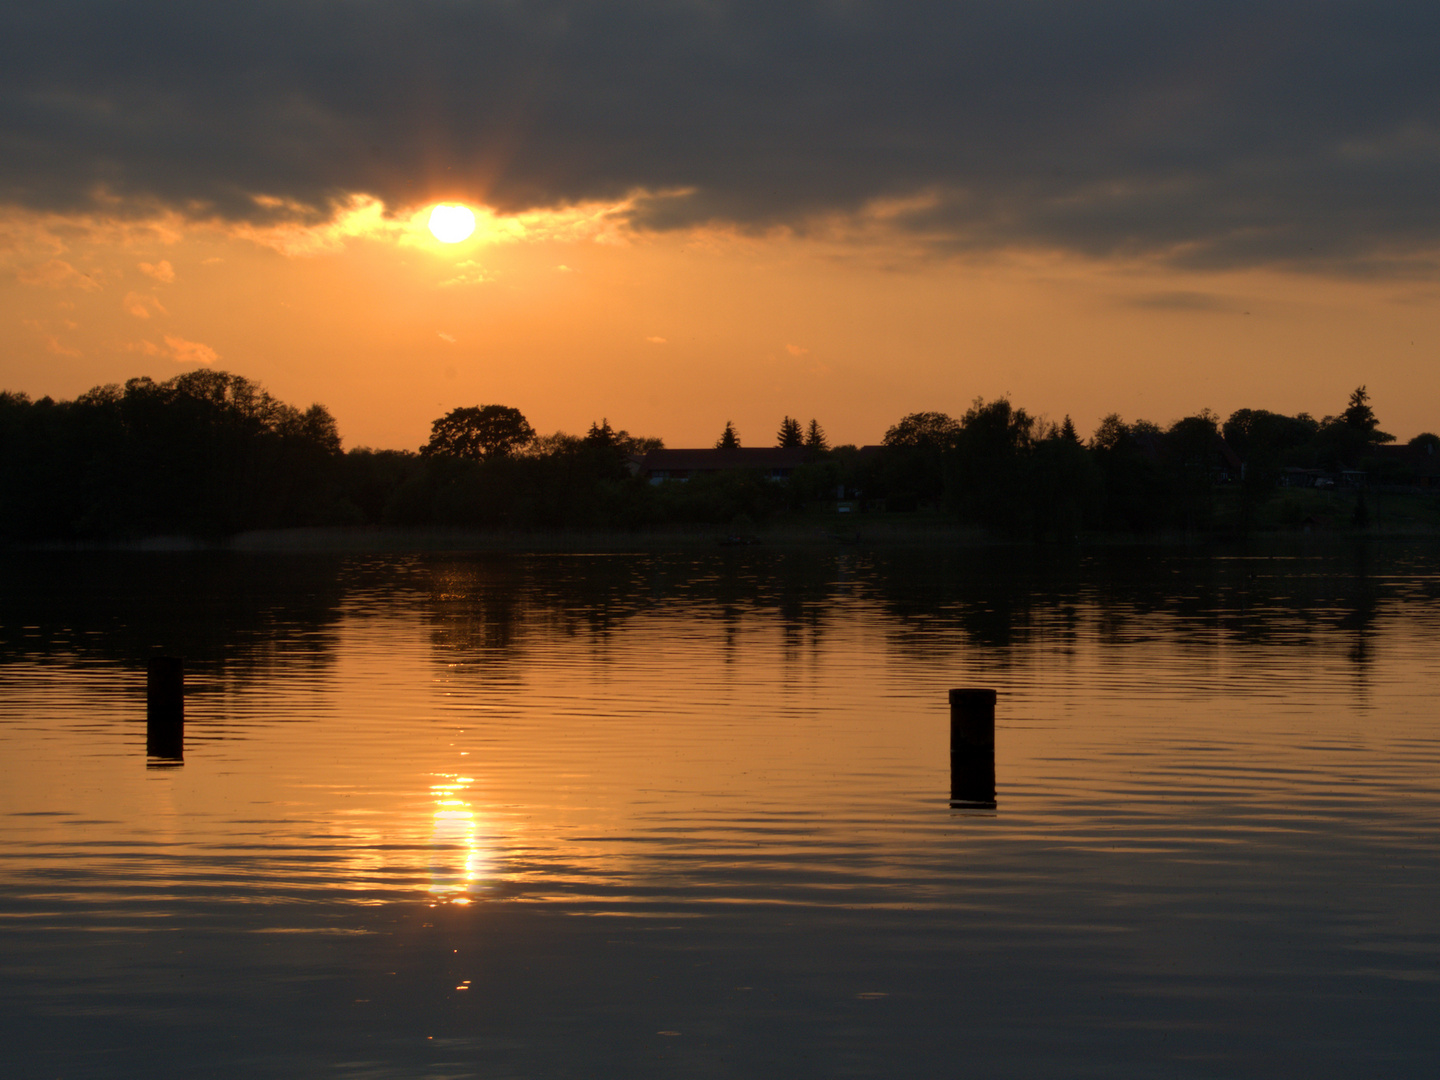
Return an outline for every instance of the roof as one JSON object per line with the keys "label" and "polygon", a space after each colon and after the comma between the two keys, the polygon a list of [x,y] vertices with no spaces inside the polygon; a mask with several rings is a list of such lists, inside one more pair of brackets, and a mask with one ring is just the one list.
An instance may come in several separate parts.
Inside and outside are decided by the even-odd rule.
{"label": "roof", "polygon": [[768,448],[709,449],[665,449],[649,451],[640,464],[641,472],[712,471],[740,469],[759,470],[792,469],[805,463],[807,452],[804,448]]}

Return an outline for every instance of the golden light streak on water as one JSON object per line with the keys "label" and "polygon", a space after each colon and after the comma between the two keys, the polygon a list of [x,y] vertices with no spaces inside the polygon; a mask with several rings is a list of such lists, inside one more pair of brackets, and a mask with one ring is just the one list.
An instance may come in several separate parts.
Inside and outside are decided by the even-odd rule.
{"label": "golden light streak on water", "polygon": [[477,824],[477,816],[469,801],[462,797],[474,782],[473,778],[446,774],[444,781],[431,786],[434,803],[429,845],[429,894],[444,902],[465,904],[470,902],[472,892],[483,884],[494,864],[492,854],[483,847]]}

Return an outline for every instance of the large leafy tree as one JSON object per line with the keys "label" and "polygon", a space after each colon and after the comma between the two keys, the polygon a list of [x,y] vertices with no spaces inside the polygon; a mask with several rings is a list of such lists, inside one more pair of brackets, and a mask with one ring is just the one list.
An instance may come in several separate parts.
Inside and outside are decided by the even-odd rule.
{"label": "large leafy tree", "polygon": [[1242,408],[1233,412],[1223,425],[1223,435],[1227,444],[1247,465],[1252,464],[1264,468],[1286,451],[1303,445],[1315,437],[1319,425],[1308,415],[1303,413],[1293,417],[1261,409]]}
{"label": "large leafy tree", "polygon": [[874,465],[872,477],[876,491],[894,508],[912,508],[940,499],[943,489],[942,457],[956,446],[961,429],[959,422],[946,414],[937,412],[910,413],[886,431],[883,441],[884,451]]}
{"label": "large leafy tree", "polygon": [[1088,444],[1093,451],[1106,452],[1114,452],[1127,444],[1131,437],[1131,429],[1117,412],[1104,416]]}
{"label": "large leafy tree", "polygon": [[1008,532],[1023,530],[1029,510],[1027,476],[1035,442],[1036,421],[1022,408],[1016,408],[1004,397],[990,402],[977,398],[964,416],[947,469],[947,496],[966,521]]}
{"label": "large leafy tree", "polygon": [[97,386],[71,401],[30,401],[23,395],[0,395],[0,536],[35,539],[135,536],[158,533],[221,535],[252,528],[335,521],[339,509],[334,484],[341,443],[334,419],[321,404],[302,410],[274,398],[258,383],[222,371],[199,369],[159,382],[144,376],[119,385]]}
{"label": "large leafy tree", "polygon": [[937,412],[920,412],[910,414],[888,429],[883,439],[883,445],[887,447],[904,447],[937,452],[953,448],[958,440],[961,428],[960,423],[945,413]]}
{"label": "large leafy tree", "polygon": [[1312,442],[1320,426],[1308,413],[1289,416],[1262,409],[1241,408],[1235,411],[1225,422],[1222,429],[1225,442],[1244,462],[1240,490],[1240,528],[1247,531],[1253,523],[1257,509],[1274,494],[1283,475],[1284,465],[1295,461],[1302,448]]}
{"label": "large leafy tree", "polygon": [[499,404],[457,408],[433,422],[430,440],[420,451],[426,455],[445,455],[486,461],[507,456],[532,442],[536,437],[533,428],[518,409]]}

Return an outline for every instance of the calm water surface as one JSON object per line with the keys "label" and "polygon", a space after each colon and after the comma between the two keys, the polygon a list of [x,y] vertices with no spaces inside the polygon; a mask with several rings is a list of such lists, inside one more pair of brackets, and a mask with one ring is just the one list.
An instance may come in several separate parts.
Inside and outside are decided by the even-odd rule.
{"label": "calm water surface", "polygon": [[[0,569],[0,1071],[6,1077],[1274,1077],[1428,1076],[1440,1065],[1440,550],[1433,544],[1252,553],[814,550],[571,556],[9,555]],[[950,810],[947,688],[997,688],[997,811]],[[187,742],[183,766],[145,758],[144,661],[159,650],[187,657]]]}

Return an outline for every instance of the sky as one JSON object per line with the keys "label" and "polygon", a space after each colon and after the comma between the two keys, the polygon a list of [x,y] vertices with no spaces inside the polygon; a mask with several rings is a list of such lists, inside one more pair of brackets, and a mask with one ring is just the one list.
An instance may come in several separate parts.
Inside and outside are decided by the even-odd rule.
{"label": "sky", "polygon": [[[435,418],[460,405],[517,406],[538,430],[583,432],[595,419],[678,446],[710,445],[730,419],[747,445],[769,445],[784,415],[818,419],[833,442],[873,443],[909,411],[963,412],[976,397],[998,398],[1089,432],[1107,412],[1164,424],[1206,408],[1337,414],[1364,383],[1383,427],[1403,439],[1440,428],[1440,12],[1434,3],[1125,0],[645,2],[298,0],[221,5],[135,0],[13,0],[0,9],[0,388],[61,398],[144,374],[160,380],[203,365],[250,377],[293,405],[326,404],[349,446],[418,448]],[[440,201],[473,207],[479,227],[461,244],[438,243],[424,223]]]}

